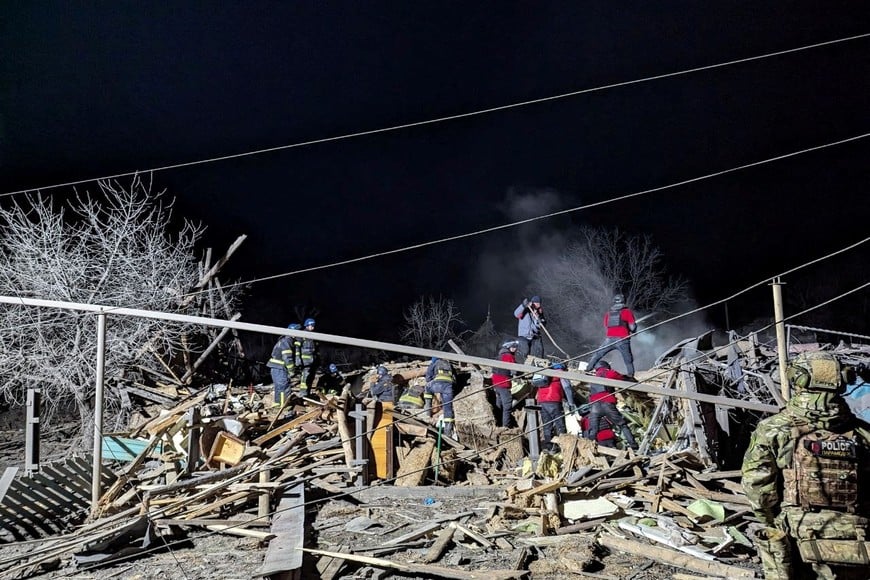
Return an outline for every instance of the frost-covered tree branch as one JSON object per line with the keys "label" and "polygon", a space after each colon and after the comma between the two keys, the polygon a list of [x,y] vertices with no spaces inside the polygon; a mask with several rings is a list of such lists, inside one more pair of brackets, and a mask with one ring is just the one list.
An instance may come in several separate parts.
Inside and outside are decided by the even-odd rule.
{"label": "frost-covered tree branch", "polygon": [[[99,181],[97,193],[79,192],[65,205],[39,194],[18,198],[10,206],[0,207],[0,294],[190,314],[199,314],[201,300],[182,303],[180,298],[198,282],[196,247],[204,228],[185,219],[171,233],[172,207],[137,174],[127,185],[114,181]],[[50,419],[59,409],[76,408],[87,436],[91,424],[96,355],[96,317],[92,314],[3,304],[0,308],[0,397],[14,404],[23,404],[28,387],[42,388],[43,420]],[[163,321],[109,315],[107,322],[106,352],[107,404],[117,410],[120,400],[118,389],[132,363],[161,370],[157,361],[140,353],[147,342],[167,361],[178,354],[183,333],[195,335],[203,330]],[[238,299],[238,291],[225,291],[231,305]]]}

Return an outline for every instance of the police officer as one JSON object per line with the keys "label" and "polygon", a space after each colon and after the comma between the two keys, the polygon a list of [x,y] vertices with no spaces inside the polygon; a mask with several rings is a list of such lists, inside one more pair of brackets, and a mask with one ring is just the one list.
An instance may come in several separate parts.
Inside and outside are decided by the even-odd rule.
{"label": "police officer", "polygon": [[[273,397],[273,404],[277,406],[282,405],[289,394],[289,384],[296,371],[296,360],[297,356],[294,336],[285,335],[280,338],[273,347],[270,359],[267,364],[274,384]],[[302,325],[295,323],[288,326],[288,330],[299,330]]]}
{"label": "police officer", "polygon": [[754,535],[766,579],[816,578],[831,579],[867,578],[870,546],[867,540],[870,506],[868,492],[870,481],[870,429],[853,416],[841,395],[844,383],[839,362],[830,352],[811,352],[798,355],[789,366],[787,374],[795,393],[783,411],[760,422],[752,436],[742,465],[743,487],[754,511],[765,527]]}

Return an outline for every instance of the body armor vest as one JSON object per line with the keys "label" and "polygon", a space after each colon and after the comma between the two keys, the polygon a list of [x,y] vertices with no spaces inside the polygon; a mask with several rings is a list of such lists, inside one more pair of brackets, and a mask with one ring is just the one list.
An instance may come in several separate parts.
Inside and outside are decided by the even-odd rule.
{"label": "body armor vest", "polygon": [[791,467],[783,470],[785,502],[802,507],[805,511],[812,508],[829,509],[854,513],[859,502],[859,455],[861,450],[852,431],[840,434],[824,430],[801,431],[796,429],[795,444]]}
{"label": "body armor vest", "polygon": [[610,328],[622,326],[626,326],[624,322],[621,317],[622,307],[617,309],[612,309],[608,312],[607,323],[607,327]]}

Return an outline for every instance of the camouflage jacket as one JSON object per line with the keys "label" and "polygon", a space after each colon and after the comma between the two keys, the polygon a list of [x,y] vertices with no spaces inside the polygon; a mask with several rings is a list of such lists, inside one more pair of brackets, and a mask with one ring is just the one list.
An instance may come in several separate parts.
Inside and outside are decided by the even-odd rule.
{"label": "camouflage jacket", "polygon": [[[773,526],[776,517],[792,508],[801,509],[784,501],[783,490],[783,470],[790,468],[792,463],[797,429],[814,428],[839,433],[853,431],[858,444],[870,450],[870,426],[854,417],[841,397],[831,393],[804,391],[793,396],[783,411],[760,422],[753,434],[742,465],[742,484],[747,497],[756,515],[769,526]],[[859,482],[867,482],[867,465],[861,465],[864,477],[859,477]]]}

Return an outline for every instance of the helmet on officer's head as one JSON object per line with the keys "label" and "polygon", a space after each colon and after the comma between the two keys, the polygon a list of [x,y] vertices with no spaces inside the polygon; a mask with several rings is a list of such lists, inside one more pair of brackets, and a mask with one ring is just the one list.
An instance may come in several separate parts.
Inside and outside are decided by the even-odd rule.
{"label": "helmet on officer's head", "polygon": [[621,294],[615,294],[613,298],[613,304],[615,305],[620,304],[624,304],[625,300],[624,295],[620,293]]}
{"label": "helmet on officer's head", "polygon": [[301,324],[297,323],[291,323],[293,324],[289,324],[287,328],[293,330],[298,330],[302,328]]}
{"label": "helmet on officer's head", "polygon": [[315,326],[315,319],[313,318],[309,318],[304,321],[304,326],[306,327],[311,326]]}
{"label": "helmet on officer's head", "polygon": [[330,363],[328,367],[328,372],[333,374],[338,373],[338,368],[336,364],[334,363]]}
{"label": "helmet on officer's head", "polygon": [[597,369],[602,368],[611,369],[611,365],[606,361],[602,360],[596,363],[594,368]]}
{"label": "helmet on officer's head", "polygon": [[378,376],[382,376],[387,375],[388,371],[386,367],[382,366],[378,366],[377,369],[377,374]]}
{"label": "helmet on officer's head", "polygon": [[519,342],[516,340],[508,340],[502,344],[502,348],[509,349],[514,348],[518,348]]}
{"label": "helmet on officer's head", "polygon": [[787,368],[787,377],[789,382],[796,391],[840,391],[843,386],[843,382],[840,363],[834,355],[827,352],[818,351],[801,353],[790,362]]}

